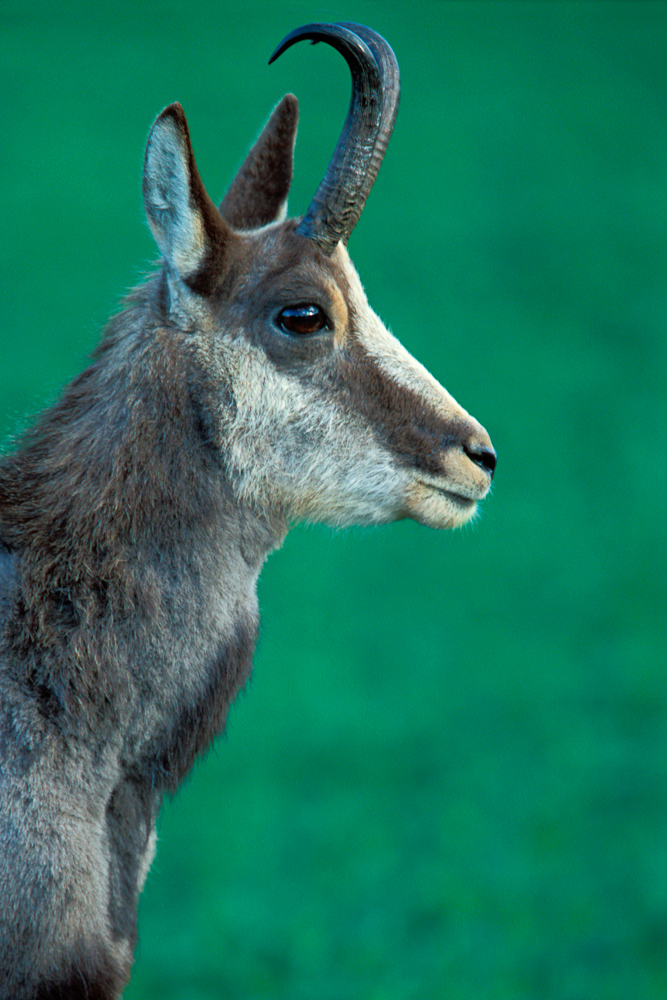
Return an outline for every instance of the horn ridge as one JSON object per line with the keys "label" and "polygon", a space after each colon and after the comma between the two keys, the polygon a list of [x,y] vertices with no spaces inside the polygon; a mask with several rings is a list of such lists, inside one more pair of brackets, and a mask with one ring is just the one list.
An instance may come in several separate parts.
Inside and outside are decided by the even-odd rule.
{"label": "horn ridge", "polygon": [[308,39],[314,43],[323,41],[331,45],[345,57],[352,75],[352,92],[348,111],[341,134],[326,172],[297,231],[315,242],[328,257],[341,240],[346,242],[358,219],[378,172],[395,119],[400,91],[398,65],[392,49],[380,35],[368,28],[351,22],[308,24],[289,33],[273,53],[270,63],[298,41]]}
{"label": "horn ridge", "polygon": [[376,178],[392,134],[398,110],[400,98],[400,76],[398,64],[395,54],[384,38],[371,29],[363,25],[351,22],[340,22],[345,26],[356,32],[368,45],[377,61],[382,79],[383,95],[381,117],[375,144],[358,203],[358,211],[354,219],[355,226]]}

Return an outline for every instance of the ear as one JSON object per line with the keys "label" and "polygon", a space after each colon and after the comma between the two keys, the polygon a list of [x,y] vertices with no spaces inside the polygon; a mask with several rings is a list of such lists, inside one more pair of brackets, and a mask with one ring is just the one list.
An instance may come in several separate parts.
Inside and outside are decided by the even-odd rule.
{"label": "ear", "polygon": [[195,162],[186,119],[181,104],[175,103],[166,108],[157,119],[149,134],[144,162],[143,189],[145,208],[151,230],[162,254],[178,275],[192,290],[200,294],[211,293],[220,277],[232,234],[205,190]]}
{"label": "ear", "polygon": [[280,101],[238,172],[220,206],[220,213],[234,229],[254,229],[279,220],[285,216],[287,199],[293,172],[293,153],[298,121],[298,101],[294,95],[288,94]]}

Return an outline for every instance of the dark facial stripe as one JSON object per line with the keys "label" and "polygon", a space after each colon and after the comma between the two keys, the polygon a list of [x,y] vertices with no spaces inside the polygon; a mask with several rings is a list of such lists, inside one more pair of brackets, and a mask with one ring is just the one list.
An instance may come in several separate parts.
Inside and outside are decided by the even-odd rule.
{"label": "dark facial stripe", "polygon": [[462,445],[471,432],[463,418],[445,418],[416,392],[392,379],[383,369],[379,361],[368,353],[358,338],[352,336],[348,343],[340,371],[340,378],[348,400],[335,396],[336,405],[348,407],[364,416],[380,441],[395,455],[402,465],[436,475],[443,473],[442,456],[449,449]]}

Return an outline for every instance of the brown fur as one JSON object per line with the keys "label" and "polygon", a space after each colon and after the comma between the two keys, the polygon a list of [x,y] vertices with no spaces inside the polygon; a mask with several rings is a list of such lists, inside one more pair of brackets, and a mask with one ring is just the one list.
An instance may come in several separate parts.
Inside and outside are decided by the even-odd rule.
{"label": "brown fur", "polygon": [[[408,515],[440,528],[467,521],[490,486],[493,454],[487,434],[402,348],[371,311],[343,246],[329,256],[296,230],[297,220],[279,222],[289,180],[296,119],[295,100],[282,101],[248,157],[220,216],[199,176],[182,107],[173,105],[160,115],[149,135],[144,172],[145,210],[164,259],[160,273],[129,297],[122,312],[111,321],[90,363],[0,465],[0,1000],[116,1000],[126,981],[136,940],[136,906],[154,850],[155,822],[164,795],[175,791],[198,757],[224,728],[228,707],[249,676],[258,620],[256,581],[266,555],[280,545],[290,523],[303,517],[338,524],[377,523]],[[322,327],[311,336],[298,335],[284,324],[284,310],[308,303],[321,310]]]}
{"label": "brown fur", "polygon": [[396,459],[408,467],[424,471],[436,476],[444,473],[444,455],[449,449],[458,447],[468,432],[463,417],[445,417],[439,413],[414,391],[391,380],[364,348],[357,337],[353,335],[348,339],[343,366],[343,381],[349,392],[349,399],[337,397],[336,405],[367,413],[370,417],[380,409],[384,417],[377,430],[385,446],[396,455]]}
{"label": "brown fur", "polygon": [[293,172],[293,151],[298,121],[298,101],[293,95],[287,94],[278,104],[266,125],[258,141],[262,154],[258,157],[253,149],[242,165],[220,205],[220,214],[234,229],[257,229],[274,221],[287,200]]}
{"label": "brown fur", "polygon": [[74,950],[68,969],[61,970],[54,979],[41,983],[34,994],[35,1000],[106,1000],[110,997],[119,995],[129,975],[129,968],[119,972],[102,950],[97,951],[86,942]]}
{"label": "brown fur", "polygon": [[[23,657],[33,648],[58,650],[53,664],[36,666],[30,683],[55,689],[57,702],[67,709],[69,697],[103,700],[118,681],[99,668],[104,656],[99,624],[104,615],[158,614],[160,598],[152,568],[131,557],[141,543],[176,546],[181,531],[205,521],[214,503],[205,452],[191,451],[195,419],[192,405],[177,369],[187,348],[178,332],[158,327],[150,351],[147,344],[109,371],[105,361],[112,354],[122,356],[123,327],[132,325],[134,310],[142,314],[157,282],[128,301],[128,311],[112,323],[89,368],[79,376],[27,436],[18,450],[0,461],[0,522],[4,544],[22,553],[19,594],[31,595],[28,603],[19,598],[6,630],[10,648]],[[189,490],[174,491],[176,482],[188,482]],[[64,645],[71,648],[71,657],[61,657]]]}

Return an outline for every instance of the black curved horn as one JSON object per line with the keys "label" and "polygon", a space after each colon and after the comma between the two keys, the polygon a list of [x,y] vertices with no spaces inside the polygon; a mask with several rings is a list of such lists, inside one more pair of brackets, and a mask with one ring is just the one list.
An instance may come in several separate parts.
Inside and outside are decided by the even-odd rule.
{"label": "black curved horn", "polygon": [[339,140],[326,172],[297,231],[314,241],[328,257],[342,239],[346,243],[358,220],[381,164],[397,113],[400,91],[398,63],[390,46],[379,34],[361,25],[345,22],[332,24],[320,23],[308,24],[289,33],[274,52],[269,62],[273,61],[296,42],[304,39],[327,42],[345,57],[352,75],[352,92],[348,112]]}

